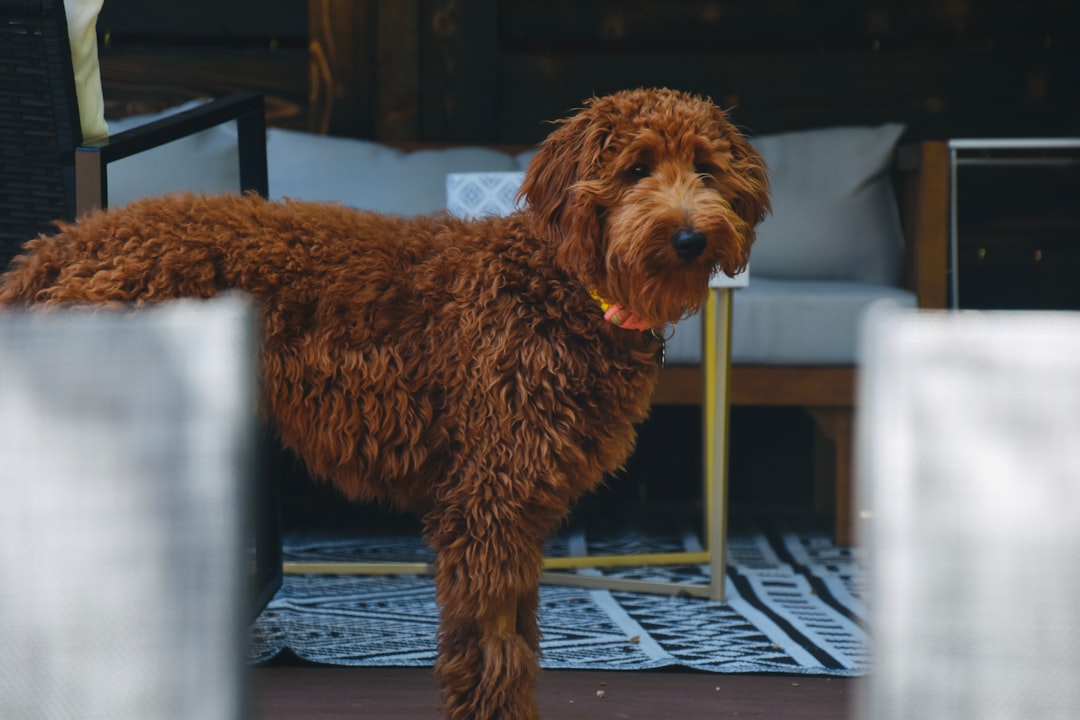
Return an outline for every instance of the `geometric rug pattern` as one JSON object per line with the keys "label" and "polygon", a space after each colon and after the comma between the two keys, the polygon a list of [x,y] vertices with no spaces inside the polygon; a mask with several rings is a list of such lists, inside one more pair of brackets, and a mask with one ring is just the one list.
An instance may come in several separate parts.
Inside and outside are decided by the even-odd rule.
{"label": "geometric rug pattern", "polygon": [[[858,550],[836,547],[825,532],[768,524],[734,525],[728,537],[727,601],[722,603],[684,597],[548,586],[541,588],[542,667],[549,669],[626,670],[678,667],[721,673],[781,673],[847,676],[863,675],[869,671],[870,653],[865,591]],[[421,576],[290,576],[251,628],[249,662],[260,664],[288,650],[306,661],[343,666],[432,666],[435,660],[438,614],[433,579]],[[287,537],[285,559],[316,562],[332,560],[431,560],[431,554],[417,537],[322,538]],[[693,534],[628,532],[596,537],[579,532],[562,534],[549,544],[548,555],[697,550]],[[612,576],[696,584],[708,582],[708,566],[661,566],[603,570]]]}

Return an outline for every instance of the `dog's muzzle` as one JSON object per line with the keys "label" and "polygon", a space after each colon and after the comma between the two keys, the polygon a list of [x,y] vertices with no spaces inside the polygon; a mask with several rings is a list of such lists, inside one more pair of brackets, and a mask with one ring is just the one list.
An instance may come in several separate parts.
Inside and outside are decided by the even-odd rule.
{"label": "dog's muzzle", "polygon": [[704,234],[698,231],[685,228],[676,231],[672,237],[671,242],[675,251],[679,258],[685,261],[692,260],[700,255],[704,250],[707,244],[707,240]]}

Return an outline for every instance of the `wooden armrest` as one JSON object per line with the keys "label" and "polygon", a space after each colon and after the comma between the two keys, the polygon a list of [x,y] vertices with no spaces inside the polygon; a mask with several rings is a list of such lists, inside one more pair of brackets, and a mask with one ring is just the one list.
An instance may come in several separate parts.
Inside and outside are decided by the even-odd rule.
{"label": "wooden armrest", "polygon": [[731,404],[761,406],[850,407],[854,405],[855,371],[854,366],[794,366],[734,365],[732,369],[731,392]]}
{"label": "wooden armrest", "polygon": [[907,286],[916,293],[919,308],[945,308],[948,304],[948,232],[949,180],[948,146],[944,141],[928,141],[901,147],[898,153],[897,164],[899,179],[898,187],[905,240],[905,269]]}
{"label": "wooden armrest", "polygon": [[[827,408],[838,407],[852,407],[855,403],[855,367],[848,365],[831,366],[733,365],[731,369],[730,403],[734,406],[797,406]],[[662,369],[652,401],[656,405],[701,405],[703,396],[703,368],[697,365],[669,366]]]}

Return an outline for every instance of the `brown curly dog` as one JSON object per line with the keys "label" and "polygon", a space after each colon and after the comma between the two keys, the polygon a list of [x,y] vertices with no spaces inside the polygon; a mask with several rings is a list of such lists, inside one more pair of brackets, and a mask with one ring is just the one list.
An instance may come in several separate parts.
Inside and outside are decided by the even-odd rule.
{"label": "brown curly dog", "polygon": [[55,235],[31,240],[0,282],[2,304],[139,303],[177,297],[207,297],[235,287],[258,298],[265,321],[261,354],[264,412],[314,476],[327,479],[352,500],[381,500],[422,514],[428,542],[437,550],[436,581],[442,620],[437,668],[446,717],[458,720],[537,718],[538,585],[544,540],[578,498],[624,464],[635,444],[635,426],[648,414],[660,342],[652,331],[701,307],[712,274],[745,268],[756,225],[768,210],[766,172],[761,159],[716,106],[701,97],[665,90],[632,90],[593,100],[554,130],[528,168],[522,190],[527,209],[507,217],[465,221],[441,215],[406,219],[305,202],[267,202],[257,197],[169,196],[89,215]]}

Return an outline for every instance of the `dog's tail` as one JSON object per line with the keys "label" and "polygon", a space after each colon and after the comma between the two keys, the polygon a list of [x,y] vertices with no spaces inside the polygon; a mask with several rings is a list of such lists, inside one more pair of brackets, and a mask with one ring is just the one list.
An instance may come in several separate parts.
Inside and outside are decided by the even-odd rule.
{"label": "dog's tail", "polygon": [[[59,260],[50,245],[55,246],[47,236],[41,236],[24,244],[22,253],[11,260],[10,264],[0,276],[0,306],[9,305],[25,305],[33,303],[40,293],[55,283],[61,267]],[[61,233],[65,226],[61,224]]]}
{"label": "dog's tail", "polygon": [[209,232],[189,230],[200,209],[194,196],[172,196],[148,200],[110,211],[96,210],[79,218],[76,223],[57,222],[58,233],[51,235],[41,235],[25,244],[22,253],[13,259],[7,273],[0,277],[0,305],[123,304],[159,301],[180,297],[209,297],[218,293],[220,284]]}

